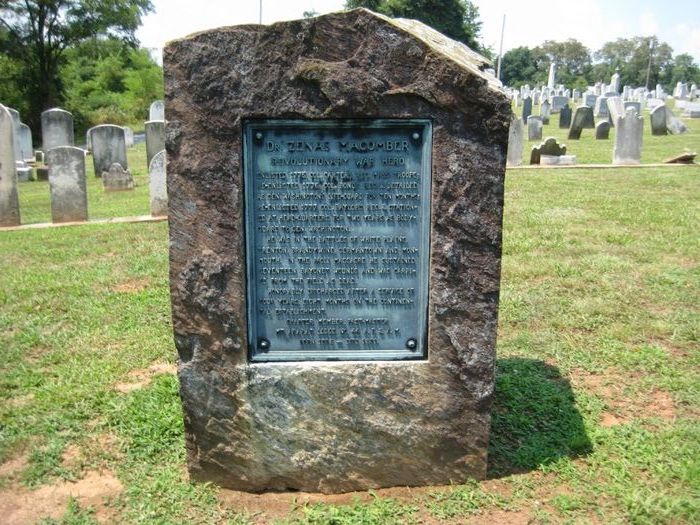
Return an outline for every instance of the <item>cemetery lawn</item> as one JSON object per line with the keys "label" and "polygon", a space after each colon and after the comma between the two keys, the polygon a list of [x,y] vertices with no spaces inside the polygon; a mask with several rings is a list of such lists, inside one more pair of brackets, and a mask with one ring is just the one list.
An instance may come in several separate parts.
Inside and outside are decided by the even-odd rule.
{"label": "cemetery lawn", "polygon": [[[567,155],[577,155],[576,164],[611,164],[616,130],[611,126],[609,140],[595,140],[595,129],[583,129],[580,140],[568,140],[568,129],[559,129],[559,113],[552,115],[549,124],[543,127],[543,141],[527,141],[527,125],[524,130],[523,159],[523,165],[529,165],[532,147],[537,146],[548,137],[555,137],[560,145],[564,144],[567,148]],[[652,136],[648,109],[642,111],[644,121],[641,163],[646,164],[655,164],[684,153],[693,152],[700,154],[700,119],[680,119],[688,128],[688,132],[678,135]],[[533,106],[533,115],[539,115],[540,106]],[[519,116],[522,112],[522,107],[514,110]],[[681,111],[675,110],[676,115]],[[700,162],[700,157],[695,161]]]}
{"label": "cemetery lawn", "polygon": [[[641,168],[637,169],[513,170],[507,174],[497,375],[488,480],[450,487],[398,488],[351,495],[241,494],[187,481],[168,292],[167,223],[111,224],[0,232],[0,349],[0,517],[22,523],[181,523],[389,524],[405,523],[694,523],[700,513],[700,357],[698,350],[700,283],[698,224],[700,201],[700,167]],[[118,215],[146,213],[125,196]],[[40,220],[37,201],[23,201],[23,212]]]}

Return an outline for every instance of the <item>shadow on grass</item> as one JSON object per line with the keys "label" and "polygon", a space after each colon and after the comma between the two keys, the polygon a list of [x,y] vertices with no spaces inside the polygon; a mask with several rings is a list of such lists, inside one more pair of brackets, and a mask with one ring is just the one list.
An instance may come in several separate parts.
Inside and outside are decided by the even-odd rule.
{"label": "shadow on grass", "polygon": [[495,400],[492,415],[492,425],[489,449],[488,478],[495,478],[534,470],[541,466],[555,462],[560,458],[587,455],[593,448],[586,433],[582,417],[575,405],[575,400],[569,381],[561,376],[557,368],[539,360],[519,358],[497,360]]}

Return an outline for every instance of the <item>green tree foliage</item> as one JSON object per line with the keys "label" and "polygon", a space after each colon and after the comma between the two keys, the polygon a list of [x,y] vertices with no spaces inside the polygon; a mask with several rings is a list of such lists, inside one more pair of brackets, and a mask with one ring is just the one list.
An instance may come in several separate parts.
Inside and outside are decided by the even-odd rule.
{"label": "green tree foliage", "polygon": [[638,36],[631,38],[620,38],[613,42],[606,42],[595,55],[600,62],[594,68],[593,73],[595,80],[607,81],[617,68],[621,78],[621,85],[645,86],[651,55],[651,64],[648,88],[651,88],[669,77],[673,62],[672,48],[666,42],[659,42],[656,37],[642,37]]}
{"label": "green tree foliage", "polygon": [[542,57],[534,50],[527,47],[518,47],[508,51],[503,55],[501,63],[501,79],[505,85],[513,87],[519,87],[525,84],[533,85],[539,82],[543,77],[546,81],[547,72],[542,73],[540,69],[540,64]]}
{"label": "green tree foliage", "polygon": [[541,63],[537,65],[540,72],[545,71],[545,78],[548,74],[549,67],[552,62],[556,62],[556,83],[579,89],[584,88],[588,85],[592,67],[591,51],[576,39],[569,39],[563,42],[559,42],[547,40],[537,48],[536,54],[540,57]]}
{"label": "green tree foliage", "polygon": [[482,46],[479,42],[481,23],[477,6],[468,0],[347,0],[345,5],[348,9],[364,7],[391,17],[411,18],[419,20],[448,36],[465,44],[471,48],[488,56],[490,55],[490,50]]}
{"label": "green tree foliage", "polygon": [[672,66],[668,72],[665,84],[669,90],[677,84],[677,82],[683,82],[700,84],[700,66],[694,62],[693,57],[688,54],[679,54],[674,58]]}
{"label": "green tree foliage", "polygon": [[6,35],[0,42],[2,46],[1,53],[23,65],[23,94],[28,106],[30,125],[36,129],[40,120],[40,111],[59,104],[63,101],[63,86],[61,82],[60,68],[65,64],[65,50],[86,40],[108,36],[121,39],[133,45],[137,42],[134,35],[141,22],[141,17],[153,9],[150,0],[0,0],[0,22]]}
{"label": "green tree foliage", "polygon": [[73,113],[77,129],[81,131],[93,125],[104,123],[127,124],[147,120],[150,102],[163,97],[163,82],[162,71],[145,49],[135,49],[120,40],[110,38],[86,41],[66,50],[66,63],[61,72],[60,80],[64,88],[64,106]]}

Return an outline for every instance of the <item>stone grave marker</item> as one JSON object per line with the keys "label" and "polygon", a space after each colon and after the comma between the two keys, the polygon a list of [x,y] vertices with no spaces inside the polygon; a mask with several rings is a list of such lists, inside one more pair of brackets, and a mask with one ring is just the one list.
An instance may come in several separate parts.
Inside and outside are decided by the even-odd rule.
{"label": "stone grave marker", "polygon": [[116,162],[110,166],[108,171],[102,173],[103,185],[106,192],[134,190],[134,181],[130,171],[123,168],[120,163]]}
{"label": "stone grave marker", "polygon": [[32,135],[30,127],[26,124],[20,122],[19,131],[19,141],[21,157],[21,160],[25,162],[34,162],[34,153]]}
{"label": "stone grave marker", "polygon": [[650,112],[650,121],[651,125],[652,135],[668,135],[667,120],[668,120],[667,113],[667,109],[665,104],[660,104],[652,109]]}
{"label": "stone grave marker", "polygon": [[570,128],[572,115],[572,111],[568,104],[566,104],[560,109],[559,128],[562,129]]}
{"label": "stone grave marker", "polygon": [[522,119],[524,124],[528,122],[527,121],[528,117],[532,115],[532,98],[528,96],[523,98],[523,99]]}
{"label": "stone grave marker", "polygon": [[58,108],[52,108],[41,113],[42,148],[45,153],[52,148],[62,146],[74,146],[74,123],[72,114],[64,109]]}
{"label": "stone grave marker", "polygon": [[150,106],[149,111],[149,121],[165,121],[164,110],[164,103],[161,99],[153,102]]}
{"label": "stone grave marker", "polygon": [[149,166],[152,159],[157,153],[165,148],[165,121],[150,121],[145,123],[145,133],[147,157],[147,162]]}
{"label": "stone grave marker", "polygon": [[524,137],[524,126],[521,119],[514,114],[513,113],[510,123],[507,156],[507,166],[522,166]]}
{"label": "stone grave marker", "polygon": [[17,187],[17,178],[15,156],[14,123],[12,115],[5,106],[0,105],[0,226],[16,226],[20,224],[20,212]]}
{"label": "stone grave marker", "polygon": [[608,97],[606,102],[607,106],[610,123],[613,127],[617,119],[625,113],[623,99],[619,96]]}
{"label": "stone grave marker", "polygon": [[600,121],[596,124],[595,131],[595,139],[600,140],[605,140],[609,139],[609,135],[611,126],[610,122],[606,120]]}
{"label": "stone grave marker", "polygon": [[58,146],[49,150],[46,155],[48,167],[48,177],[50,186],[52,222],[57,223],[65,222],[88,221],[86,178],[85,150],[72,146]]}
{"label": "stone grave marker", "polygon": [[687,132],[688,130],[687,126],[676,116],[670,108],[666,107],[666,126],[669,133],[674,134],[679,134]]}
{"label": "stone grave marker", "polygon": [[641,108],[642,110],[641,102],[635,101],[628,101],[624,103],[624,108],[625,114],[629,108],[633,108],[636,112],[637,114],[641,114]]}
{"label": "stone grave marker", "polygon": [[[296,21],[222,28],[169,42],[164,52],[166,95],[171,294],[190,476],[240,490],[300,490],[333,493],[387,486],[456,483],[485,476],[490,410],[493,394],[503,190],[511,102],[480,56],[418,21],[385,17],[359,9]],[[276,67],[259,67],[274,59]]]}
{"label": "stone grave marker", "polygon": [[114,125],[106,124],[93,127],[89,131],[89,133],[93,156],[93,164],[96,177],[101,177],[103,173],[108,172],[114,163],[119,163],[124,170],[128,169],[125,135],[124,128]]}
{"label": "stone grave marker", "polygon": [[542,103],[540,107],[540,116],[544,125],[548,125],[550,121],[551,113],[551,105],[549,101],[545,100]]}
{"label": "stone grave marker", "polygon": [[125,138],[125,144],[127,148],[131,148],[134,147],[134,134],[133,129],[127,126],[124,126]]}
{"label": "stone grave marker", "polygon": [[596,99],[594,110],[594,117],[601,118],[608,118],[610,115],[608,111],[607,103],[608,97],[604,96],[601,96]]}
{"label": "stone grave marker", "polygon": [[613,151],[613,165],[639,164],[641,161],[641,152],[643,136],[643,117],[638,115],[633,108],[628,108],[624,116],[618,117]]}
{"label": "stone grave marker", "polygon": [[166,155],[165,150],[162,150],[154,156],[149,165],[149,182],[150,208],[152,216],[167,216],[168,212],[167,207],[166,168]]}
{"label": "stone grave marker", "polygon": [[597,99],[597,95],[589,93],[587,93],[583,95],[582,104],[580,105],[584,105],[592,108],[595,107]]}
{"label": "stone grave marker", "polygon": [[531,116],[527,118],[528,141],[538,140],[542,140],[543,124],[542,117],[538,116]]}
{"label": "stone grave marker", "polygon": [[553,156],[560,156],[566,154],[566,145],[559,145],[555,137],[549,137],[538,146],[533,146],[531,151],[530,162],[531,165],[536,164],[540,164],[540,158],[542,155]]}
{"label": "stone grave marker", "polygon": [[576,140],[580,139],[582,129],[594,127],[594,121],[592,109],[587,106],[579,106],[576,110],[569,130],[568,137],[569,140]]}
{"label": "stone grave marker", "polygon": [[568,105],[569,97],[565,96],[553,96],[551,99],[551,113],[559,113],[564,106]]}

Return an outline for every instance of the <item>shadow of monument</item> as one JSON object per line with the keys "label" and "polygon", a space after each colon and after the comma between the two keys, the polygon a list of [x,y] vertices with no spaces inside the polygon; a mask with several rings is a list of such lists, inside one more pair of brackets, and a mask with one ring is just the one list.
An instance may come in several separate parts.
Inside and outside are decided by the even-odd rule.
{"label": "shadow of monument", "polygon": [[569,381],[560,374],[558,369],[540,360],[521,358],[497,359],[495,399],[492,415],[492,427],[489,448],[488,478],[495,478],[530,471],[564,457],[577,457],[586,455],[593,449],[586,432],[582,417],[576,407],[573,393]]}

